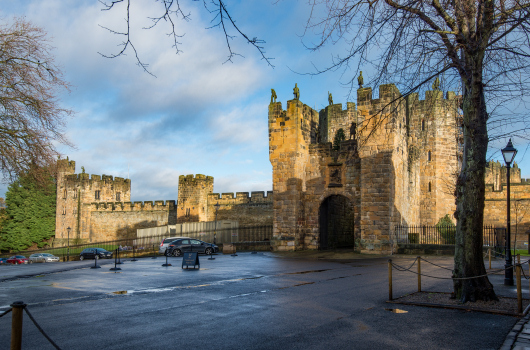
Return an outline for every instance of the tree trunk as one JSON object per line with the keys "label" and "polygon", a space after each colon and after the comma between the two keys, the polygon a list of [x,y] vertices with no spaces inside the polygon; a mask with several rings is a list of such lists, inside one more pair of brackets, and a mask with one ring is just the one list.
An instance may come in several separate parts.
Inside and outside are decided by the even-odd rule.
{"label": "tree trunk", "polygon": [[[462,165],[462,170],[458,178],[455,191],[457,208],[455,214],[457,221],[453,280],[455,296],[463,302],[481,300],[498,300],[492,285],[486,275],[483,257],[483,226],[485,191],[485,179],[486,153],[488,144],[487,125],[488,114],[487,113],[482,82],[481,64],[475,64],[481,62],[481,58],[473,57],[476,69],[467,82],[463,79],[466,86],[464,93],[463,105],[464,135],[464,151]],[[484,276],[477,278],[472,278],[476,276]]]}

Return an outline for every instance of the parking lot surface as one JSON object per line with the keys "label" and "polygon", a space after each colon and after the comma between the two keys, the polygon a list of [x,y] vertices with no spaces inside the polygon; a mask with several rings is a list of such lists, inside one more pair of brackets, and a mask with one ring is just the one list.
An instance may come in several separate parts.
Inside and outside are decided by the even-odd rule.
{"label": "parking lot surface", "polygon": [[[93,261],[5,266],[0,266],[0,313],[16,301],[23,301],[42,328],[62,349],[160,349],[164,348],[273,349],[498,349],[518,318],[457,310],[388,304],[388,271],[387,258],[358,256],[354,259],[338,261],[287,258],[270,253],[238,253],[238,257],[217,254],[214,261],[200,255],[200,269],[181,269],[182,258],[168,258],[172,266],[164,267],[165,258],[143,258],[136,262],[126,261],[120,267],[121,271],[110,271],[114,260],[99,260],[100,269],[91,269]],[[24,314],[23,349],[54,349]],[[400,296],[417,290],[417,280],[415,274],[394,273],[394,296]],[[10,314],[0,318],[0,349],[9,349],[11,318]],[[424,279],[422,290],[451,292],[450,280]],[[424,264],[421,272],[442,277],[451,274],[432,265]],[[437,264],[450,268],[454,262],[450,258],[428,258]],[[414,257],[393,257],[393,261],[404,266],[412,263]],[[514,295],[514,290],[500,288],[501,293]],[[391,312],[397,308],[405,312]]]}

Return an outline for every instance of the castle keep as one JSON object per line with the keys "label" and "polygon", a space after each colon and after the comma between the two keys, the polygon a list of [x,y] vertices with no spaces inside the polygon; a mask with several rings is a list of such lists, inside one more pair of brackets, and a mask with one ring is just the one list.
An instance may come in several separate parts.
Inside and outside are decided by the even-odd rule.
{"label": "castle keep", "polygon": [[[357,90],[357,103],[333,104],[330,94],[328,107],[318,112],[300,101],[299,87],[295,87],[295,99],[287,101],[286,110],[277,102],[274,89],[268,111],[269,155],[273,170],[273,192],[213,193],[214,178],[200,174],[178,176],[179,196],[177,201],[130,202],[131,180],[104,175],[75,174],[75,161],[58,160],[56,242],[66,245],[70,226],[70,239],[80,243],[136,237],[136,229],[183,223],[222,220],[238,221],[240,226],[273,225],[272,250],[318,249],[352,247],[359,252],[383,254],[390,253],[396,241],[395,230],[397,225],[435,225],[439,219],[448,214],[452,217],[455,209],[454,188],[461,157],[459,98],[452,92],[443,93],[434,86],[421,101],[416,93],[403,98],[395,85],[382,85],[379,89],[379,98],[373,99],[371,87]],[[485,225],[506,227],[506,168],[495,162],[490,162],[486,172]],[[511,170],[512,233],[520,246],[528,240],[524,232],[530,228],[530,180],[522,179],[516,164]]]}

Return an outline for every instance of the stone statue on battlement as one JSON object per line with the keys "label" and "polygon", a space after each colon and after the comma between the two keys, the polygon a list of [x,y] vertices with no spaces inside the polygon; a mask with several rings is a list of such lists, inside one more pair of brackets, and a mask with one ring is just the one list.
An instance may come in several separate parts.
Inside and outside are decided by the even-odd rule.
{"label": "stone statue on battlement", "polygon": [[277,95],[274,89],[271,89],[271,102],[269,103],[273,104],[271,103],[276,103],[277,97]]}
{"label": "stone statue on battlement", "polygon": [[81,166],[82,173],[85,174],[85,170],[84,166]]}
{"label": "stone statue on battlement", "polygon": [[300,96],[300,92],[298,86],[297,88],[297,83],[295,83],[295,86],[293,90],[294,98],[295,100],[299,100]]}
{"label": "stone statue on battlement", "polygon": [[357,126],[355,122],[352,122],[350,128],[350,133],[349,137],[350,141],[351,139],[355,139],[356,133],[356,128]]}
{"label": "stone statue on battlement", "polygon": [[359,74],[358,81],[359,87],[360,89],[363,88],[364,81],[362,73],[362,71],[360,71],[360,76]]}
{"label": "stone statue on battlement", "polygon": [[333,100],[332,95],[328,90],[328,101],[329,105],[333,105]]}
{"label": "stone statue on battlement", "polygon": [[433,82],[432,87],[434,91],[439,91],[440,89],[440,81],[439,77],[436,77],[435,81]]}

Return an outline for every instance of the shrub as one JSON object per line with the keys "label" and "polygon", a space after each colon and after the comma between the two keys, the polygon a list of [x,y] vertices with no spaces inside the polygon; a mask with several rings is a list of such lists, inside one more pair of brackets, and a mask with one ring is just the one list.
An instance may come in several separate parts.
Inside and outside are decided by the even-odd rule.
{"label": "shrub", "polygon": [[444,241],[445,244],[455,244],[455,239],[456,227],[452,220],[451,219],[447,213],[445,216],[440,219],[436,225],[437,230]]}
{"label": "shrub", "polygon": [[417,233],[408,233],[408,239],[410,244],[418,244],[419,242],[419,234]]}

